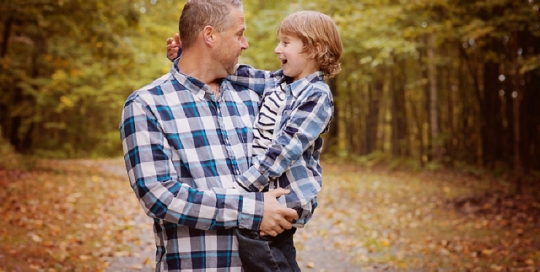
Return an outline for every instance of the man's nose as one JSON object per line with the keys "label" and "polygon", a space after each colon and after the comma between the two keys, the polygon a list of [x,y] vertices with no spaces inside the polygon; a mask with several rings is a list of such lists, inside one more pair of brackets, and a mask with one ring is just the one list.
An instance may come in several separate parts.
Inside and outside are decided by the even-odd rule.
{"label": "man's nose", "polygon": [[245,50],[249,48],[249,45],[247,40],[244,36],[243,38],[242,43],[242,49]]}

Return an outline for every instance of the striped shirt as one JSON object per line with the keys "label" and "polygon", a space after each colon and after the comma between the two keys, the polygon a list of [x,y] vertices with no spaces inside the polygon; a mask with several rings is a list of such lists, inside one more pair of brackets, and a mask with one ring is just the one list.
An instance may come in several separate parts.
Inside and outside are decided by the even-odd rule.
{"label": "striped shirt", "polygon": [[[271,145],[274,138],[274,128],[281,118],[281,111],[285,103],[285,93],[281,88],[271,91],[269,95],[265,96],[262,102],[254,127],[253,155],[258,155],[266,153],[266,152]],[[287,83],[281,83],[284,85]]]}
{"label": "striped shirt", "polygon": [[221,81],[219,94],[215,96],[209,86],[180,72],[174,63],[169,73],[130,95],[125,102],[120,127],[125,163],[130,183],[144,210],[153,219],[156,245],[156,269],[163,271],[242,271],[236,238],[232,229],[236,227],[259,231],[263,213],[263,194],[259,192],[253,193],[240,192],[232,188],[237,176],[248,170],[250,163],[253,122],[258,112],[259,95],[227,80]]}
{"label": "striped shirt", "polygon": [[[281,92],[285,93],[285,104],[278,110],[276,122],[273,128],[273,138],[269,145],[263,147],[265,152],[254,155],[251,167],[239,177],[235,186],[246,191],[257,192],[265,189],[286,188],[291,190],[290,194],[281,196],[278,200],[283,204],[298,211],[300,217],[293,225],[297,227],[303,227],[310,219],[317,205],[316,197],[322,186],[322,172],[320,161],[323,139],[319,136],[328,130],[330,122],[333,116],[334,107],[332,95],[328,86],[324,81],[322,72],[316,72],[289,84],[285,88],[279,87],[285,79],[281,70],[272,72],[257,70],[245,65],[239,65],[234,75],[227,77],[232,81],[258,92],[264,92],[262,101],[261,114],[267,105],[271,108],[275,108],[272,99],[268,99]],[[268,133],[256,126],[255,135]],[[260,114],[257,119],[259,123],[267,117]]]}

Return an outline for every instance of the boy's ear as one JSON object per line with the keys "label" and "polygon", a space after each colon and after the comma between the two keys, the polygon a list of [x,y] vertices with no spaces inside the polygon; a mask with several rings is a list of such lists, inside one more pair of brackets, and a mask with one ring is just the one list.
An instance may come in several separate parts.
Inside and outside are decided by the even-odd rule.
{"label": "boy's ear", "polygon": [[319,54],[322,50],[322,46],[320,42],[316,42],[314,45],[314,49],[313,56],[314,57]]}

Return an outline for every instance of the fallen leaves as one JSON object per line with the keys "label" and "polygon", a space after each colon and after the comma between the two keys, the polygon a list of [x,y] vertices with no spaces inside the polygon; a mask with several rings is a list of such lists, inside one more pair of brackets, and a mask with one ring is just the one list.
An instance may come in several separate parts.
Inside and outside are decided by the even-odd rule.
{"label": "fallen leaves", "polygon": [[5,258],[0,259],[0,269],[8,271],[18,270],[55,271],[99,271],[108,267],[108,260],[116,254],[132,254],[123,249],[128,242],[137,240],[137,234],[129,231],[134,223],[129,220],[140,208],[128,184],[121,164],[114,160],[118,170],[116,174],[102,170],[104,164],[110,166],[110,162],[72,160],[74,161],[44,161],[36,164],[34,171],[0,170],[0,196],[3,200],[0,204],[0,214],[5,220],[0,229],[0,252],[5,253]]}
{"label": "fallen leaves", "polygon": [[[508,186],[502,182],[484,180],[454,173],[420,173],[388,172],[349,165],[327,164],[323,165],[325,170],[323,189],[319,197],[319,205],[311,222],[296,233],[304,233],[298,241],[299,248],[306,248],[302,244],[317,236],[332,241],[332,250],[340,251],[368,272],[381,266],[396,270],[433,271],[441,270],[458,271],[540,271],[540,220],[539,189],[534,187],[519,195],[506,193]],[[314,255],[310,260],[319,266],[317,260],[320,256]]]}
{"label": "fallen leaves", "polygon": [[[520,195],[510,195],[491,183],[489,191],[483,181],[453,174],[385,172],[340,165],[326,164],[324,186],[319,198],[319,205],[311,222],[303,229],[298,230],[295,240],[299,253],[307,253],[301,261],[303,267],[317,271],[364,271],[394,270],[435,271],[439,269],[457,271],[540,271],[540,203],[537,188]],[[141,240],[138,232],[141,223],[136,220],[141,210],[124,176],[122,163],[116,160],[112,162],[86,161],[48,161],[46,166],[38,164],[35,171],[0,170],[0,213],[5,222],[0,228],[0,271],[13,271],[25,263],[24,271],[98,271],[115,268],[111,260],[115,258],[138,259],[134,263],[127,265],[126,269],[141,270],[153,266],[153,261],[125,245],[133,245],[143,248],[154,248],[153,244]],[[146,231],[151,235],[151,221],[145,222]],[[333,262],[332,267],[347,267],[343,269],[326,269],[331,266],[327,262]],[[117,169],[115,175],[103,168]]]}

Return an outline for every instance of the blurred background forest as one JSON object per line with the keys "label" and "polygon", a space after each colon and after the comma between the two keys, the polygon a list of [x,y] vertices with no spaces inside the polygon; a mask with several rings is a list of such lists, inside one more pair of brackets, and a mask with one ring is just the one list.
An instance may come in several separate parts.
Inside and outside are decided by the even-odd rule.
{"label": "blurred background forest", "polygon": [[[316,218],[295,239],[303,269],[322,271],[534,271],[540,271],[540,104],[540,0],[243,0],[250,48],[243,53],[240,61],[261,69],[276,70],[281,65],[274,53],[277,26],[285,16],[301,9],[318,10],[331,16],[338,25],[344,46],[341,73],[330,82],[336,105],[335,117],[325,139],[325,176],[332,190],[322,190]],[[186,0],[0,0],[0,200],[0,213],[5,222],[0,229],[0,271],[119,271],[119,263],[134,271],[152,267],[153,238],[149,222],[126,183],[118,125],[123,104],[128,95],[168,71],[172,63],[166,58],[166,39],[178,31],[178,18]]]}
{"label": "blurred background forest", "polygon": [[[278,69],[280,64],[272,51],[277,43],[275,31],[281,19],[292,12],[305,9],[318,10],[331,16],[338,25],[344,45],[342,71],[335,80],[329,81],[335,96],[336,111],[331,130],[326,136],[326,153],[362,163],[382,163],[412,169],[433,169],[444,167],[467,169],[485,169],[497,173],[511,173],[518,181],[523,177],[538,177],[540,167],[540,1],[536,0],[407,0],[342,0],[338,1],[302,0],[244,0],[249,49],[243,53],[241,61],[261,69]],[[165,40],[177,31],[178,18],[185,0],[5,0],[0,4],[0,152],[33,155],[56,158],[88,158],[121,156],[121,145],[117,128],[124,99],[132,92],[168,71],[170,64],[166,57]]]}

